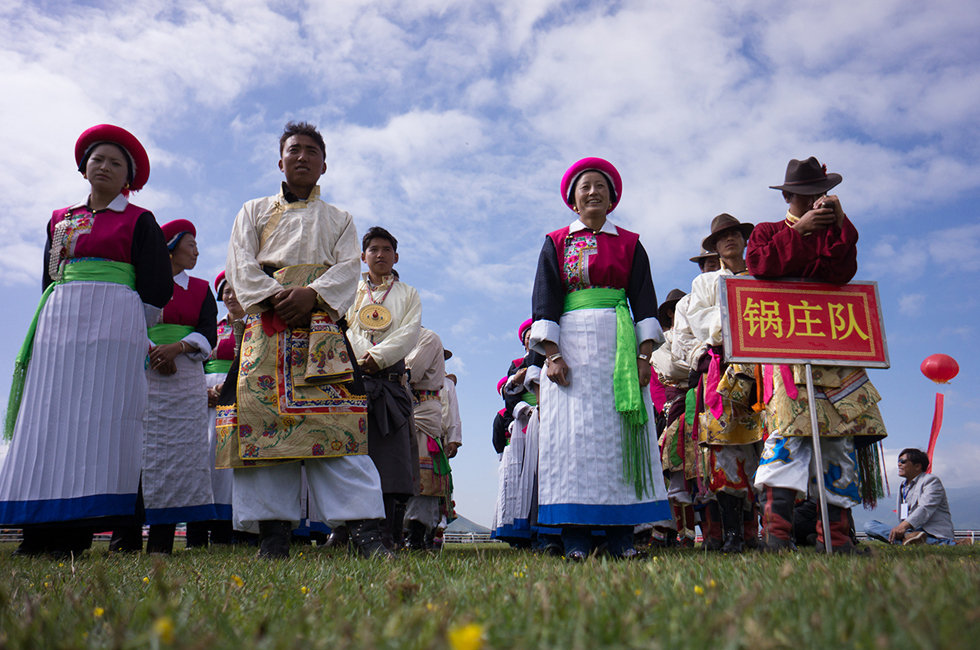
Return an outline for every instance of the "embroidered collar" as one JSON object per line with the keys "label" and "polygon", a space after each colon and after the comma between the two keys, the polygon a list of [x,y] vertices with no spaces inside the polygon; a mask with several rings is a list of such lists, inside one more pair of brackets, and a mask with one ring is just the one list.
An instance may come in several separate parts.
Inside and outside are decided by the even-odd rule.
{"label": "embroidered collar", "polygon": [[384,288],[394,283],[394,273],[384,276],[382,284],[374,285],[371,281],[369,272],[362,272],[362,279],[367,289],[372,290],[376,290]]}
{"label": "embroidered collar", "polygon": [[[105,210],[110,210],[116,212],[123,212],[129,204],[128,198],[124,194],[120,193],[110,203]],[[88,209],[88,196],[83,201],[72,206],[70,209],[72,211],[83,208]]]}
{"label": "embroidered collar", "polygon": [[[599,232],[601,232],[612,235],[618,236],[618,230],[614,224],[607,218]],[[571,234],[588,228],[580,219],[576,219],[569,227],[569,233]]]}
{"label": "embroidered collar", "polygon": [[309,196],[305,199],[301,199],[291,192],[285,182],[282,182],[279,195],[281,197],[284,204],[299,203],[306,203],[320,199],[320,190],[319,185],[314,186]]}
{"label": "embroidered collar", "polygon": [[188,289],[189,281],[189,277],[185,271],[180,271],[177,275],[173,276],[174,285],[175,284],[179,286],[184,290]]}

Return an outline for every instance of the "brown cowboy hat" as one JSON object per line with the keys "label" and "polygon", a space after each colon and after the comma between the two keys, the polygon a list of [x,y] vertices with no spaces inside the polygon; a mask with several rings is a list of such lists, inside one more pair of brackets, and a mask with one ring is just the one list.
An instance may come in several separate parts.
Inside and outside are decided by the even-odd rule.
{"label": "brown cowboy hat", "polygon": [[710,252],[703,249],[699,255],[689,258],[690,261],[695,263],[700,266],[704,260],[712,258],[718,258],[719,256],[717,252]]}
{"label": "brown cowboy hat", "polygon": [[667,311],[670,307],[675,306],[678,301],[686,295],[681,289],[673,288],[668,294],[664,302],[659,306],[657,316],[662,328],[665,328],[667,324]]}
{"label": "brown cowboy hat", "polygon": [[826,173],[826,164],[822,164],[813,155],[804,161],[794,159],[790,160],[787,166],[784,184],[769,187],[775,189],[795,194],[808,195],[816,195],[825,193],[837,185],[842,181],[842,175],[835,173]]}
{"label": "brown cowboy hat", "polygon": [[724,231],[732,229],[738,229],[747,241],[754,227],[752,223],[744,223],[740,222],[734,217],[726,213],[723,213],[716,216],[711,223],[711,233],[702,241],[702,248],[710,252],[715,252],[715,243],[719,235]]}

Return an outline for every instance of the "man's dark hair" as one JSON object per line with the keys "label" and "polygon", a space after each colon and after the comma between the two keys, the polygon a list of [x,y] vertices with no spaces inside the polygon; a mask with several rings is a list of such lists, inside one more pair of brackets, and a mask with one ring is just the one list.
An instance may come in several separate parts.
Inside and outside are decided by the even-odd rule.
{"label": "man's dark hair", "polygon": [[313,139],[320,148],[325,159],[325,143],[323,137],[317,130],[315,126],[307,122],[294,122],[290,121],[285,126],[279,141],[280,149],[280,156],[281,156],[286,142],[289,138],[295,135],[305,135]]}
{"label": "man's dark hair", "polygon": [[916,448],[907,448],[900,451],[899,458],[905,456],[908,463],[920,465],[922,473],[928,470],[930,463],[927,454]]}
{"label": "man's dark hair", "polygon": [[382,227],[378,226],[373,226],[366,232],[362,239],[362,252],[365,252],[368,247],[371,240],[374,239],[386,239],[391,245],[394,252],[397,252],[397,239],[388,231]]}

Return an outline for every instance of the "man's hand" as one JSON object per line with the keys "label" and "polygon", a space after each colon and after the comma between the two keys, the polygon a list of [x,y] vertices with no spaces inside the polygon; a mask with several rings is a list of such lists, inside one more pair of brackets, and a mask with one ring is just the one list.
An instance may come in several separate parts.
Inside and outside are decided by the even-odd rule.
{"label": "man's hand", "polygon": [[219,384],[212,387],[207,387],[208,408],[215,408],[221,392],[223,384]]}
{"label": "man's hand", "polygon": [[513,383],[519,385],[523,386],[528,368],[524,367],[515,372],[512,378]]}
{"label": "man's hand", "polygon": [[308,327],[312,311],[316,304],[317,295],[316,291],[308,287],[296,287],[281,290],[271,298],[275,311],[286,323],[290,328],[303,327]]}
{"label": "man's hand", "polygon": [[814,207],[803,215],[792,227],[803,235],[824,230],[838,221],[836,214],[832,207]]}
{"label": "man's hand", "polygon": [[814,207],[827,208],[834,210],[835,223],[839,227],[843,226],[843,221],[846,215],[842,209],[838,195],[827,195],[817,202],[819,204]]}
{"label": "man's hand", "polygon": [[450,442],[445,445],[445,451],[447,458],[454,458],[458,452],[458,448],[462,445],[458,442]]}
{"label": "man's hand", "polygon": [[892,529],[889,534],[889,542],[893,542],[897,540],[902,540],[906,533],[913,527],[907,521],[903,521]]}
{"label": "man's hand", "polygon": [[380,369],[376,360],[367,352],[358,360],[358,364],[365,373],[372,374],[377,373]]}

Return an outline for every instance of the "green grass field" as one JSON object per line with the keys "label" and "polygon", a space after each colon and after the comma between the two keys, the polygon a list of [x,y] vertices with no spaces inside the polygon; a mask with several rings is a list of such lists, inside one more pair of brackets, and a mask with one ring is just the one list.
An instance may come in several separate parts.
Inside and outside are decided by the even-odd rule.
{"label": "green grass field", "polygon": [[73,562],[11,557],[14,544],[0,544],[0,648],[160,647],[221,649],[270,648],[593,648],[597,647],[690,648],[980,648],[980,546],[892,548],[876,544],[870,557],[826,557],[809,550],[785,556],[755,554],[730,557],[696,551],[663,551],[643,561],[624,563],[600,559],[577,565],[499,546],[449,547],[440,554],[401,555],[395,563],[364,560],[323,548],[295,547],[289,561],[258,561],[249,548],[179,551],[169,558],[107,554],[103,543]]}

